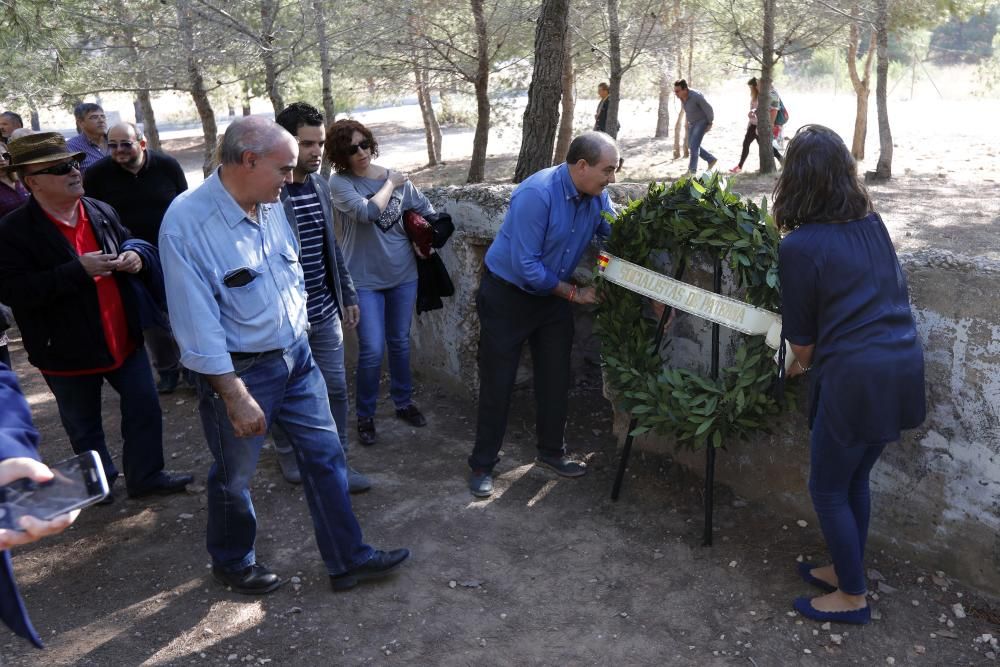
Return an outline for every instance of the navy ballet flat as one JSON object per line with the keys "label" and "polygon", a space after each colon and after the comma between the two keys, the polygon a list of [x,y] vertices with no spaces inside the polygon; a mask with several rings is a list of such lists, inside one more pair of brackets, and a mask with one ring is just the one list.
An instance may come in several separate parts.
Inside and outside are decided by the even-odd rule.
{"label": "navy ballet flat", "polygon": [[867,606],[861,609],[837,612],[830,612],[818,610],[812,606],[810,598],[798,597],[793,601],[793,608],[804,617],[820,622],[830,622],[859,625],[868,625],[871,620],[871,609]]}
{"label": "navy ballet flat", "polygon": [[811,585],[827,593],[834,592],[838,588],[812,575],[813,564],[806,562],[798,562],[797,567],[798,573],[802,580]]}

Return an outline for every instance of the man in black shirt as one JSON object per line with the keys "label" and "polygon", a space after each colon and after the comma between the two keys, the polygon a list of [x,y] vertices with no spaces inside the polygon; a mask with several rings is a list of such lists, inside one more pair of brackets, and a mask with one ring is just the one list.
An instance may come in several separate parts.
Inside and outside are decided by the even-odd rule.
{"label": "man in black shirt", "polygon": [[[110,154],[87,169],[84,175],[84,187],[87,195],[110,204],[118,213],[123,224],[134,236],[157,246],[160,226],[165,212],[175,197],[187,189],[186,177],[178,161],[168,155],[147,149],[143,134],[133,123],[123,122],[108,130],[107,141]],[[159,393],[171,393],[176,389],[180,376],[179,352],[169,330],[153,326],[143,333],[160,380],[157,386]]]}

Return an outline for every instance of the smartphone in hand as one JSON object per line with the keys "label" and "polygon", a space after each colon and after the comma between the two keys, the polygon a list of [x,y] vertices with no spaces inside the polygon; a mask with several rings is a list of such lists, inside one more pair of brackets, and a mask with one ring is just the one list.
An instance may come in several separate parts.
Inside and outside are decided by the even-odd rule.
{"label": "smartphone in hand", "polygon": [[55,476],[49,482],[36,482],[25,477],[0,488],[0,529],[22,531],[19,523],[22,516],[28,515],[44,520],[50,520],[59,515],[97,503],[108,495],[110,491],[100,459],[94,450],[49,466]]}

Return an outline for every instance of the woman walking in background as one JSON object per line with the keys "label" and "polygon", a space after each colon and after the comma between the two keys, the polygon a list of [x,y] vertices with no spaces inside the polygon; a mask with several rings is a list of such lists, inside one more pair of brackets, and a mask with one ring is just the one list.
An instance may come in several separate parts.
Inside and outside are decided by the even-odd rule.
{"label": "woman walking in background", "polygon": [[[740,160],[737,166],[730,169],[730,173],[740,173],[748,156],[751,143],[757,140],[757,115],[759,100],[758,82],[755,76],[748,81],[748,85],[750,90],[750,109],[748,113],[748,124],[743,141]],[[780,162],[783,160],[777,148],[772,145],[774,157]]]}
{"label": "woman walking in background", "polygon": [[870,515],[869,473],[888,443],[899,440],[901,430],[918,426],[925,418],[924,367],[921,345],[910,308],[906,281],[887,231],[857,176],[856,165],[840,136],[824,126],[808,125],[799,130],[788,146],[784,169],[774,189],[773,217],[786,235],[781,243],[779,264],[782,293],[783,336],[790,342],[795,358],[789,376],[808,374],[811,380],[810,403],[811,448],[809,490],[833,563],[819,568],[800,562],[799,573],[804,580],[828,593],[817,598],[796,598],[793,607],[812,620],[862,624],[870,622],[863,562]]}
{"label": "woman walking in background", "polygon": [[426,420],[412,400],[412,382],[409,354],[410,327],[417,297],[417,268],[414,250],[404,228],[402,218],[404,211],[413,210],[424,216],[435,213],[432,205],[404,174],[373,164],[372,159],[378,157],[378,144],[370,130],[355,120],[339,120],[329,127],[325,151],[336,172],[330,179],[333,201],[343,236],[341,247],[358,294],[361,315],[357,329],[359,345],[356,394],[359,441],[365,445],[373,445],[376,439],[374,418],[379,390],[382,361],[386,344],[389,351],[390,392],[398,417],[413,426],[425,426]]}

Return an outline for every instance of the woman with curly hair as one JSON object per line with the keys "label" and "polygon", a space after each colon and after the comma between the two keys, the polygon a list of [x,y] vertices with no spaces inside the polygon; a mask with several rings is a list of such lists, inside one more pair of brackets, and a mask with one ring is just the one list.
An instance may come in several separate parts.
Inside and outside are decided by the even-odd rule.
{"label": "woman with curly hair", "polygon": [[410,328],[417,295],[417,268],[414,250],[404,228],[402,216],[405,211],[414,210],[424,216],[435,213],[432,205],[404,174],[378,165],[371,161],[379,155],[378,144],[370,130],[357,121],[347,119],[334,122],[328,129],[325,151],[336,172],[329,180],[342,238],[341,246],[358,294],[361,317],[357,328],[359,344],[356,393],[357,428],[360,442],[367,446],[376,442],[375,415],[384,350],[387,345],[389,353],[390,393],[398,417],[413,426],[425,426],[426,420],[412,400],[412,382],[409,354]]}
{"label": "woman with curly hair", "polygon": [[801,578],[828,593],[815,598],[797,597],[793,606],[800,614],[814,620],[861,624],[870,622],[863,562],[870,515],[869,474],[888,443],[900,440],[901,430],[917,427],[925,418],[924,365],[922,350],[910,307],[906,281],[886,228],[858,177],[855,163],[841,137],[826,127],[811,124],[800,129],[787,147],[784,169],[774,189],[773,216],[785,235],[780,246],[779,266],[782,294],[783,336],[790,342],[795,358],[788,376],[807,374],[811,379],[810,404],[811,445],[809,491],[833,563],[820,567],[801,562],[798,568]]}

